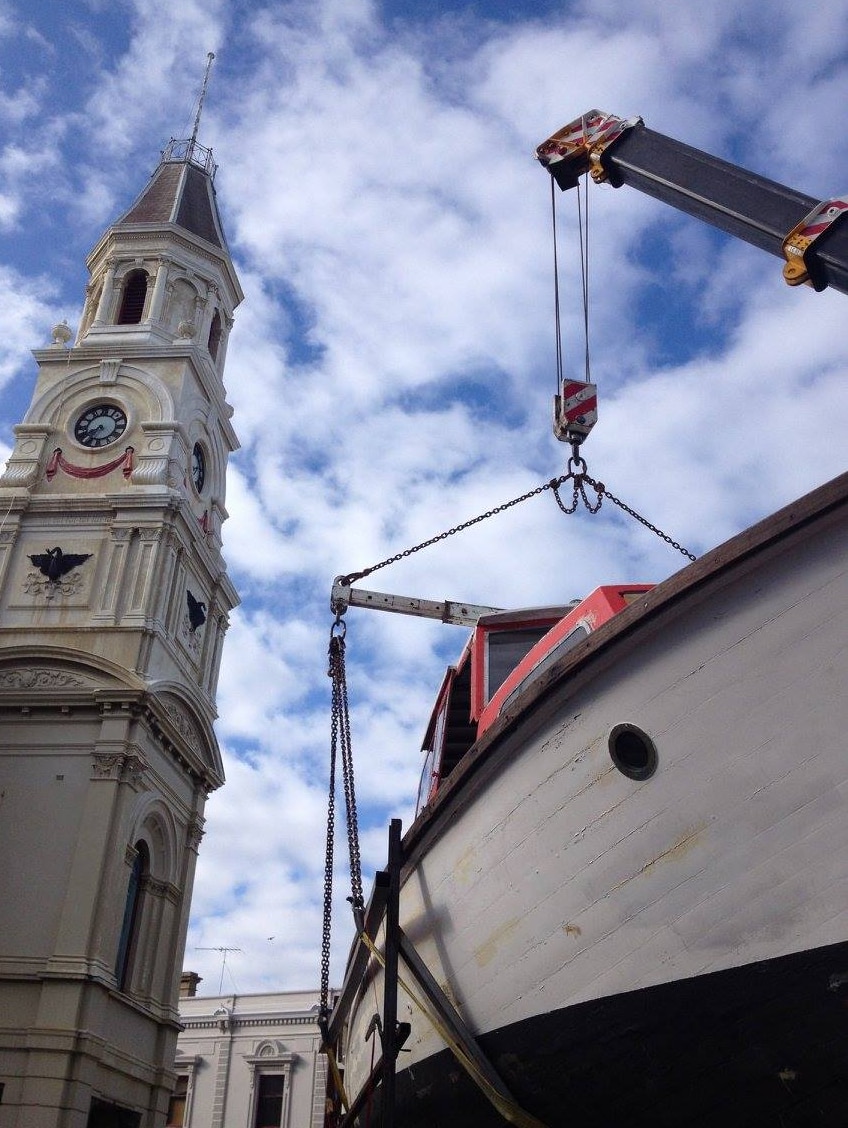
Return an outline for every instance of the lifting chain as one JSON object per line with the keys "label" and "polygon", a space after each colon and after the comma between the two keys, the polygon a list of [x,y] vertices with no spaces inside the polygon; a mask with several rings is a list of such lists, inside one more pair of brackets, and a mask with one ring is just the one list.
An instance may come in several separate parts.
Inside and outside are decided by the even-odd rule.
{"label": "lifting chain", "polygon": [[[587,467],[585,461],[576,452],[569,461],[568,466],[569,473],[563,478],[548,483],[562,512],[568,515],[576,511],[580,498],[589,512],[595,514],[600,510],[604,497],[608,498],[611,502],[692,562],[696,561],[696,556],[606,489],[604,483],[598,482],[586,473]],[[572,503],[569,507],[565,505],[559,494],[559,486],[569,479],[573,480]],[[591,503],[586,493],[586,483],[595,490],[596,498],[595,504]]]}
{"label": "lifting chain", "polygon": [[324,884],[320,1000],[319,1020],[325,1037],[329,1011],[329,988],[335,821],[335,784],[337,753],[341,753],[343,789],[345,797],[347,832],[350,863],[351,895],[349,899],[352,906],[357,932],[363,931],[364,908],[358,826],[345,665],[345,647],[346,625],[341,615],[337,615],[332,627],[328,651],[328,675],[332,680],[332,693],[330,766]]}
{"label": "lifting chain", "polygon": [[[364,907],[345,665],[346,623],[339,612],[331,628],[328,674],[332,680],[331,748],[323,911],[320,1008],[319,1020],[325,1036],[329,1013],[329,982],[335,817],[335,780],[337,753],[341,752],[343,786],[345,797],[351,883],[351,902],[358,934],[363,932]],[[561,512],[573,514],[581,501],[590,513],[597,514],[606,498],[691,561],[697,559],[694,555],[606,489],[605,485],[588,475],[586,461],[579,455],[579,445],[574,443],[566,473],[424,541],[391,556],[377,564],[341,578],[342,583],[348,585],[551,489]],[[572,500],[569,506],[563,500],[559,492],[568,482],[572,482]],[[587,485],[595,491],[595,498],[591,501],[586,489]]]}
{"label": "lifting chain", "polygon": [[[579,445],[572,444],[573,455],[569,460],[566,474],[551,480],[517,497],[442,532],[414,546],[397,553],[370,567],[341,577],[341,582],[349,585],[389,565],[393,564],[509,509],[548,490],[553,491],[557,504],[563,513],[572,514],[577,510],[578,500],[582,500],[587,510],[594,515],[600,510],[604,497],[656,535],[666,543],[692,561],[696,559],[694,555],[614,495],[608,492],[605,486],[588,475],[586,462],[579,454]],[[572,505],[565,506],[558,491],[569,481],[573,482],[572,493]],[[586,483],[596,491],[596,501],[591,503],[585,489]]]}

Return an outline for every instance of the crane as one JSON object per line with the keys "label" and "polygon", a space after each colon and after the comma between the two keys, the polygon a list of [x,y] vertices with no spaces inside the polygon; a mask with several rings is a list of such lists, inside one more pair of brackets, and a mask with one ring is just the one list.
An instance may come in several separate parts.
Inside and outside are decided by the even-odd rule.
{"label": "crane", "polygon": [[[562,190],[573,188],[587,171],[595,182],[628,185],[784,259],[783,276],[793,286],[807,283],[820,291],[828,286],[848,294],[848,223],[840,222],[848,212],[848,196],[821,201],[647,128],[640,117],[624,119],[594,108],[565,126],[537,147],[536,156]],[[445,601],[440,602],[351,588],[352,577],[340,576],[335,579],[331,596],[331,610],[340,618],[350,605],[474,626],[482,616],[496,613],[498,608]],[[554,434],[571,445],[576,463],[579,446],[597,419],[596,385],[570,380],[554,400]]]}
{"label": "crane", "polygon": [[818,291],[828,286],[848,294],[848,224],[842,221],[848,210],[848,196],[820,201],[647,128],[640,117],[624,119],[594,108],[562,128],[536,148],[536,156],[563,191],[575,186],[586,171],[597,182],[607,182],[616,187],[628,185],[784,259],[783,275],[789,285],[809,284]]}

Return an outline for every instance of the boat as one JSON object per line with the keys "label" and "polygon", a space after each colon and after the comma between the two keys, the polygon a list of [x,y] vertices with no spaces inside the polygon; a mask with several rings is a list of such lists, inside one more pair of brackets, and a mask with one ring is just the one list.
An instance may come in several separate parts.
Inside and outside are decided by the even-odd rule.
{"label": "boat", "polygon": [[[848,473],[709,552],[655,587],[635,584],[625,605],[529,678],[528,669],[576,617],[572,607],[515,665],[520,685],[451,768],[448,739],[433,739],[448,726],[430,721],[425,804],[401,842],[400,926],[524,1114],[545,1125],[845,1125],[848,1111],[848,824],[843,811],[848,790]],[[397,1014],[411,1028],[397,1062],[394,1124],[410,1128],[502,1125],[506,1118],[458,1061],[407,987],[401,970]],[[383,999],[383,968],[373,956],[362,978],[343,989],[345,1085],[354,1094],[364,1086],[373,1066],[375,999]],[[470,680],[479,675],[494,622],[481,622],[466,652]],[[433,717],[448,716],[451,696],[442,689]],[[381,1104],[379,1088],[369,1101],[372,1124]],[[455,688],[466,668],[458,664],[447,684]]]}
{"label": "boat", "polygon": [[[751,1128],[759,1126],[842,1128],[848,1121],[848,593],[848,478],[845,473],[707,552],[661,583],[611,586],[561,607],[475,612],[470,640],[437,694],[425,741],[418,813],[404,836],[390,837],[389,867],[377,879],[324,1040],[343,1063],[347,1106],[336,1121],[346,1128],[380,1123],[405,1128],[494,1128],[507,1122],[534,1128],[576,1124],[584,1128]],[[640,188],[785,258],[785,280],[848,290],[848,201],[816,202],[623,120],[592,110],[539,147],[538,154],[562,187],[572,187],[578,172]],[[555,431],[569,441],[572,420],[563,401],[555,408]],[[776,217],[766,236],[762,212]]]}

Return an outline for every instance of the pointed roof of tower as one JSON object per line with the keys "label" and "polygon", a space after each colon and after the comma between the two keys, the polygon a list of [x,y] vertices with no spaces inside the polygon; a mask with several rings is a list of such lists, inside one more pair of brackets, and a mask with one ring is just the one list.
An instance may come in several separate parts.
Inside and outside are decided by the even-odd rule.
{"label": "pointed roof of tower", "polygon": [[187,140],[171,140],[164,151],[159,165],[148,184],[127,212],[122,215],[113,226],[173,224],[227,252],[227,245],[218,211],[214,186],[214,177],[217,167],[212,159],[212,152],[193,139]]}

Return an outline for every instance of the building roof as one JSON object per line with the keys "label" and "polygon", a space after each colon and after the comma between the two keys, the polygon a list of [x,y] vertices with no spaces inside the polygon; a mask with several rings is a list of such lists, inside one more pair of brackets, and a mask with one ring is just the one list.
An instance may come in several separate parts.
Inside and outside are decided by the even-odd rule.
{"label": "building roof", "polygon": [[118,220],[116,225],[138,224],[142,225],[173,224],[225,251],[227,246],[217,207],[214,183],[215,165],[210,151],[195,141],[171,140],[162,155],[161,161],[144,190],[125,214]]}

